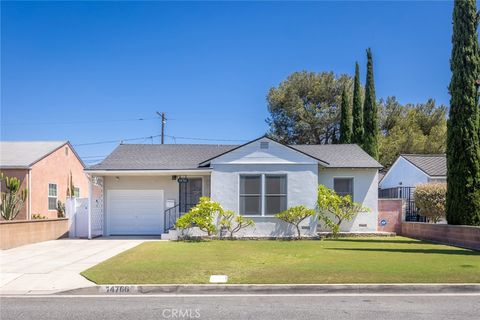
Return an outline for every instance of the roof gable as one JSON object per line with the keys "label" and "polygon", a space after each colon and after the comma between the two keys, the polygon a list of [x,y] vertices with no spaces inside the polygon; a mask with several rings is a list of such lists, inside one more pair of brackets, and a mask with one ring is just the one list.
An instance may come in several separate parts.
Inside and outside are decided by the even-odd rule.
{"label": "roof gable", "polygon": [[263,136],[227,151],[203,162],[199,165],[204,166],[210,164],[265,164],[292,163],[315,164],[319,162],[325,165],[329,165],[327,162],[313,156],[305,153],[290,146],[282,144],[268,137]]}

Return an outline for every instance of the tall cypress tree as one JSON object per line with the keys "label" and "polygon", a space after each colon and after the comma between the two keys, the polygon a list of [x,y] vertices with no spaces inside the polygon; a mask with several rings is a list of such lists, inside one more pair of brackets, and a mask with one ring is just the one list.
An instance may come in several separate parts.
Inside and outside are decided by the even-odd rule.
{"label": "tall cypress tree", "polygon": [[476,83],[480,78],[480,62],[478,36],[477,30],[478,24],[478,18],[475,0],[456,0],[454,4],[453,19],[452,53],[450,63],[452,74],[449,90],[451,95],[449,117],[447,125],[447,189],[446,216],[449,224],[480,225],[480,164],[479,127],[478,90]]}
{"label": "tall cypress tree", "polygon": [[347,144],[351,143],[352,139],[352,113],[348,95],[346,86],[344,88],[342,94],[341,112],[340,131],[340,144]]}
{"label": "tall cypress tree", "polygon": [[353,112],[352,110],[353,118],[352,143],[355,143],[361,146],[363,143],[363,110],[361,95],[361,89],[359,67],[358,62],[356,62],[355,71],[354,83],[353,102]]}
{"label": "tall cypress tree", "polygon": [[363,123],[364,127],[363,142],[362,146],[364,150],[374,158],[378,160],[379,156],[378,141],[379,130],[378,121],[378,115],[374,83],[373,72],[373,65],[371,49],[367,48],[367,74],[365,88],[365,97],[363,110],[364,114]]}

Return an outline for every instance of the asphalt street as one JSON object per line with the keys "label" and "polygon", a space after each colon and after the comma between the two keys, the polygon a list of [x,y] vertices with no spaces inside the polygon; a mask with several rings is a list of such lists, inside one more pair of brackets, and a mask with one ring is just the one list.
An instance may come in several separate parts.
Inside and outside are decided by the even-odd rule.
{"label": "asphalt street", "polygon": [[326,319],[344,319],[367,320],[397,319],[401,320],[444,319],[477,319],[480,312],[480,295],[466,295],[451,294],[447,295],[292,295],[270,296],[266,295],[206,296],[147,296],[143,295],[131,296],[52,296],[30,297],[24,296],[0,298],[0,319],[6,320],[34,319],[38,320],[73,319],[112,319],[116,320],[131,319],[153,320],[164,319]]}

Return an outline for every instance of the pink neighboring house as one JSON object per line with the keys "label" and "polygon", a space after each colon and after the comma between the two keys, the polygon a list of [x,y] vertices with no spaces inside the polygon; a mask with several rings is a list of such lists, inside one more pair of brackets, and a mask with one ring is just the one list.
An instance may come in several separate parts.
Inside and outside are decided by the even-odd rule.
{"label": "pink neighboring house", "polygon": [[[88,196],[88,180],[83,171],[85,167],[83,163],[68,141],[0,141],[0,169],[6,176],[19,178],[21,182],[21,187],[29,189],[28,199],[25,206],[16,218],[18,220],[31,219],[33,215],[40,215],[49,218],[57,218],[57,200],[65,204],[70,173],[71,172],[75,189],[75,196],[84,198]],[[1,184],[2,191],[5,186]]]}

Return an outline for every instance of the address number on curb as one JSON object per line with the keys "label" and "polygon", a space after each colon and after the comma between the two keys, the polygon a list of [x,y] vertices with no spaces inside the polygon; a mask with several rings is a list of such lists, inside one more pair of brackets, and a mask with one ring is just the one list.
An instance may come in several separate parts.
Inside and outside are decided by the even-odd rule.
{"label": "address number on curb", "polygon": [[98,289],[101,293],[118,294],[129,293],[133,293],[137,292],[137,286],[131,286],[113,285],[110,285],[106,286],[102,286]]}

